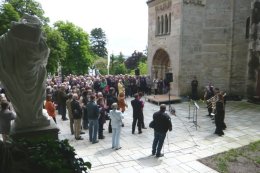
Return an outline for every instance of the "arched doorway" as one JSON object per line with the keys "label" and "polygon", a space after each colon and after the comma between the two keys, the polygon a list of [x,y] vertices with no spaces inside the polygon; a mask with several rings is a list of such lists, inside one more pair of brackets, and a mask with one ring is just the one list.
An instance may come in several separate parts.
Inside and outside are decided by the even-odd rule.
{"label": "arched doorway", "polygon": [[172,71],[170,60],[168,53],[164,50],[162,49],[158,49],[155,53],[153,58],[152,65],[152,71],[151,73],[152,79],[158,78],[159,79],[164,79],[165,77],[165,73],[169,72],[173,72]]}

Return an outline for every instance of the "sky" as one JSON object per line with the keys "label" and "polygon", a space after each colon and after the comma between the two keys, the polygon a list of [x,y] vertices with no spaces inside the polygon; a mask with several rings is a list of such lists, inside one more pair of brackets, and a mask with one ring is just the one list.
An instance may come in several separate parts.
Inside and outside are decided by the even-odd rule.
{"label": "sky", "polygon": [[146,4],[147,0],[35,0],[42,5],[42,7],[45,12],[45,16],[49,17],[51,24],[52,24],[59,20],[71,22],[80,27],[89,34],[92,29],[97,28],[102,28],[106,35],[107,39],[107,43],[108,55],[112,54],[117,55],[121,52],[126,56],[130,56],[136,50],[142,53],[146,48],[147,44],[148,32],[148,8]]}

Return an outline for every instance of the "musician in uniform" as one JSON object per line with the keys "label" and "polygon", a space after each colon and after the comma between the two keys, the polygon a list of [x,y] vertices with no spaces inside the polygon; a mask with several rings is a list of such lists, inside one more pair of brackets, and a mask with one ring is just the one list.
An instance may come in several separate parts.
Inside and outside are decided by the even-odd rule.
{"label": "musician in uniform", "polygon": [[219,135],[220,136],[224,135],[224,134],[223,130],[227,127],[226,126],[224,122],[225,111],[224,104],[224,98],[222,93],[218,93],[217,97],[218,97],[217,101],[216,102],[216,106],[215,123],[216,127],[215,134]]}
{"label": "musician in uniform", "polygon": [[215,88],[214,91],[214,96],[210,99],[211,101],[212,113],[212,117],[211,115],[212,120],[215,120],[216,108],[216,103],[218,100],[218,96],[220,92],[219,88]]}
{"label": "musician in uniform", "polygon": [[224,109],[224,115],[222,119],[221,118],[222,128],[224,131],[227,127],[224,120],[225,120],[225,113],[226,99],[226,92],[222,91],[220,91],[220,93],[223,97]]}
{"label": "musician in uniform", "polygon": [[210,83],[208,87],[206,87],[204,97],[205,102],[206,100],[208,111],[208,116],[213,117],[211,114],[213,109],[212,110],[212,105],[210,104],[213,104],[209,101],[208,100],[212,98],[214,96],[214,92],[213,87]]}

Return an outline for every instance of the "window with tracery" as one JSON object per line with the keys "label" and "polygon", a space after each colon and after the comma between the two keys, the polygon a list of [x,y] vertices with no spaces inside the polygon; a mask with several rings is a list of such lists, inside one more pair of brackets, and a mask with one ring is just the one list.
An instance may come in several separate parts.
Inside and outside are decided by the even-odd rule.
{"label": "window with tracery", "polygon": [[156,23],[156,36],[167,35],[169,35],[171,32],[171,13],[167,14],[165,14],[163,15],[157,16]]}

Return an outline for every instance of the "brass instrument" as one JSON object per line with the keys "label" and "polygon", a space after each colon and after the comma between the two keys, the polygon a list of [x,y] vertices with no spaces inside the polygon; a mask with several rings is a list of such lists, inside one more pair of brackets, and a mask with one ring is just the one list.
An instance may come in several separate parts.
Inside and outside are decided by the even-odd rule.
{"label": "brass instrument", "polygon": [[[211,98],[207,100],[207,108],[210,108],[211,106],[212,110],[212,111],[213,116],[216,108],[216,102],[220,101],[219,100],[219,97],[218,97],[220,93],[218,93],[212,97]],[[224,93],[223,96],[224,98],[226,95],[226,93]]]}
{"label": "brass instrument", "polygon": [[207,108],[213,107],[211,108],[215,107],[215,105],[218,100],[218,94],[215,95],[209,99],[205,101],[207,102]]}

